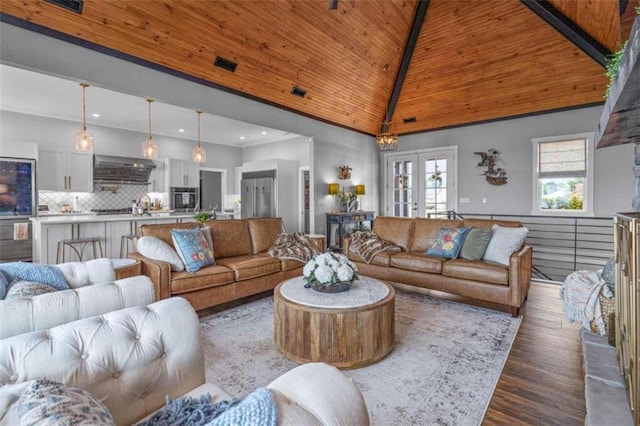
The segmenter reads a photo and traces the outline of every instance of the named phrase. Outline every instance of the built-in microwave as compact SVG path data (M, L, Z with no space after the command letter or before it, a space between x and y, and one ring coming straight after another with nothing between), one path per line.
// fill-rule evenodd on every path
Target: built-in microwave
M170 187L170 208L176 211L191 211L195 210L198 206L198 188L180 187Z

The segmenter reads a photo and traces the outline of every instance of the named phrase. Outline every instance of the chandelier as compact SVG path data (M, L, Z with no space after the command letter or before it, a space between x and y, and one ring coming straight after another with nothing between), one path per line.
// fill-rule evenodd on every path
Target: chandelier
M200 140L200 118L202 111L196 111L198 119L198 129L197 144L192 153L193 161L199 164L206 163L206 152L202 146Z
M392 130L388 109L385 113L385 119L382 124L379 132L376 136L376 143L380 152L384 152L397 151L398 136L397 131ZM388 64L384 66L385 74L385 93L388 92L388 72L389 66Z
M151 99L145 99L148 103L148 111L149 109L148 118L148 122L149 130L148 137L142 144L142 153L143 157L148 158L157 158L158 153L156 144L153 139L151 131L151 103L154 101Z
M75 134L75 150L85 152L92 152L94 148L94 138L93 134L87 131L86 124L86 114L85 91L86 87L89 87L89 85L85 83L79 83L82 88L83 100L82 106L83 108L83 112L82 117L83 121L83 125L82 129Z

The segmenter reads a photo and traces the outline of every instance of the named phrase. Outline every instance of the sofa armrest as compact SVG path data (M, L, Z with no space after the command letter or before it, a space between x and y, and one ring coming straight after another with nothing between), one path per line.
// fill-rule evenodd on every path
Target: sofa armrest
M278 392L293 405L302 408L319 420L320 425L341 425L362 426L369 425L369 418L367 409L361 393L352 380L335 367L322 363L309 363L297 367L284 374L269 384L267 388ZM281 419L280 424L295 424L295 422L288 422L286 417Z
M150 259L138 253L129 253L127 257L141 262L141 266L142 274L150 278L153 283L156 301L169 298L172 294L171 289L171 265L167 262Z
M349 237L344 237L343 240L343 254L348 257L349 257L349 248L351 239L350 235Z
M530 287L532 270L532 247L524 245L519 251L511 255L509 263L509 285L511 289L511 306L520 307L527 296Z

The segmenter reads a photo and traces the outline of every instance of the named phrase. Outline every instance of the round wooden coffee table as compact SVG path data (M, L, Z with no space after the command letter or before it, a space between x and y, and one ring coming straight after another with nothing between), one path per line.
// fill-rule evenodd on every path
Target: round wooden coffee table
M281 352L288 357L299 362L324 362L344 369L361 367L377 362L389 353L393 348L395 333L395 293L393 288L386 283L369 277L361 277L353 283L349 291L338 293L322 293L305 287L302 277L296 277L280 283L274 290L274 325L275 341Z

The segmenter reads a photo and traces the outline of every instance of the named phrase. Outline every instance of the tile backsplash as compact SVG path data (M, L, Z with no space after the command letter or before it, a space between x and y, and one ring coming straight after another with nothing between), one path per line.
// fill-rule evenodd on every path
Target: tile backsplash
M157 198L161 198L163 207L169 208L169 197L168 193L150 193L145 191L146 187L138 185L113 185L95 184L93 192L89 193L81 192L63 192L39 191L38 196L38 204L48 204L50 212L60 211L63 203L67 203L73 207L73 200L78 196L79 209L82 211L88 211L102 209L118 209L131 207L133 200L137 200L142 196L146 194L153 200Z

